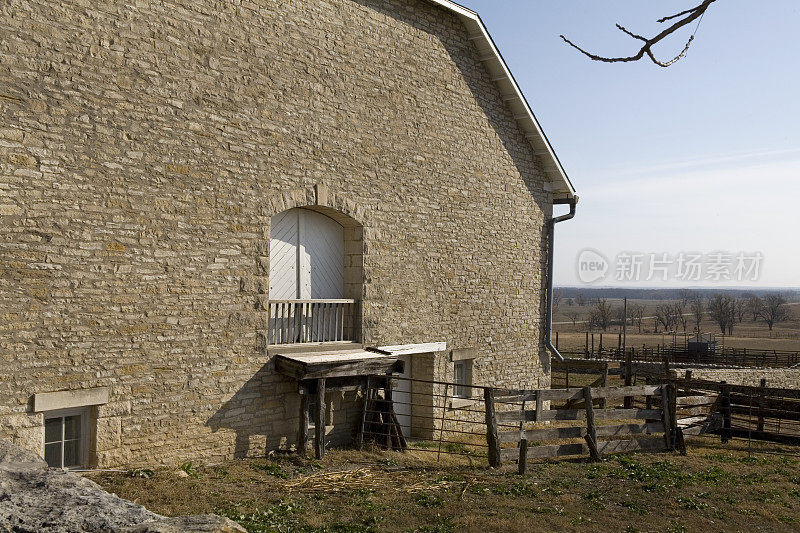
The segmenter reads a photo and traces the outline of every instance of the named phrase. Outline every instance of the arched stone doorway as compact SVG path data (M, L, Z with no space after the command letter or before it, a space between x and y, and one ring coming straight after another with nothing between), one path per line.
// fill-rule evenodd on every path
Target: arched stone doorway
M361 337L359 304L363 289L363 230L360 224L349 216L328 207L312 206L287 209L271 217L270 225L269 324L269 341L271 345L288 344L359 342Z

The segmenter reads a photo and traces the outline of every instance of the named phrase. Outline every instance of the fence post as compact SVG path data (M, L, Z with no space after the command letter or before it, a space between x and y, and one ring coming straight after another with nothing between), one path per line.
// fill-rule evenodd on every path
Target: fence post
M597 441L595 421L594 416L592 396L590 387L584 387L583 392L586 410L587 432L585 439L589 448L590 456L593 461L600 461L600 456L597 447Z
M722 381L721 394L721 409L723 420L723 427L721 433L721 442L726 443L730 440L731 428L731 403L729 389L726 381Z
M526 438L521 438L519 445L518 474L523 476L526 472L527 464L527 453L528 443Z
M605 388L608 386L609 362L605 362L604 365L601 384L602 387ZM607 408L607 398L604 396L600 401L600 407L603 409Z
M632 352L633 348L631 348L631 352L625 354L625 386L632 386ZM626 409L630 409L633 401L633 397L627 395L624 399L624 406Z
M665 384L661 386L662 419L664 427L665 437L665 442L667 449L670 451L674 449L672 437L672 418L670 406L670 401L669 384Z
M487 431L488 457L490 467L497 468L501 467L501 461L498 429L495 411L494 396L493 388L487 387L484 390L485 412Z
M758 416L757 431L762 432L764 431L764 421L763 408L764 404L763 400L764 396L764 390L766 387L766 378L762 378L760 381L760 389L758 401Z

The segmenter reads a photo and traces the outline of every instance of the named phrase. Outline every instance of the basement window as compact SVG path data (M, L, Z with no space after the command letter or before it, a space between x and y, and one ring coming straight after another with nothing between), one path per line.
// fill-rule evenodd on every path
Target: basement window
M461 398L469 398L472 396L471 391L471 360L460 360L454 362L454 397Z
M88 422L88 409L72 409L70 410L54 411L45 414L44 457L49 467L62 468L75 468L86 466L88 458L89 439Z

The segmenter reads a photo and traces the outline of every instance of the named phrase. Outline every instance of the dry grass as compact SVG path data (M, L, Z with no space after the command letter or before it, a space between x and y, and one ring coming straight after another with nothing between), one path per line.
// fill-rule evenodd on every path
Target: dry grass
M109 490L167 515L212 512L222 513L242 523L250 531L440 531L696 531L797 531L800 514L800 459L796 449L758 444L749 450L746 442L734 441L724 447L711 438L689 440L689 455L641 454L613 457L595 465L581 460L532 463L526 476L518 477L512 464L498 471L486 469L477 459L449 456L437 463L434 455L419 450L407 453L371 451L332 450L322 462L292 456L234 461L218 465L184 467L189 476L166 470L149 473L94 473L89 476Z

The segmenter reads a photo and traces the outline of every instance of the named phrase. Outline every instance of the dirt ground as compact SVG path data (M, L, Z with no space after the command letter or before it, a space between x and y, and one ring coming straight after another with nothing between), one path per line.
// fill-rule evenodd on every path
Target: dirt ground
M304 531L337 532L404 531L428 532L497 531L796 531L800 528L800 449L735 440L723 446L715 438L699 437L688 440L689 452L686 457L675 454L638 454L610 457L597 464L583 460L531 463L526 476L518 476L514 464L495 470L487 469L485 460L447 455L439 463L431 453L332 450L322 462L293 456L240 460L214 465L186 464L175 470L100 472L85 474L110 491L144 505L158 513L173 515L214 512L232 518L250 531Z

